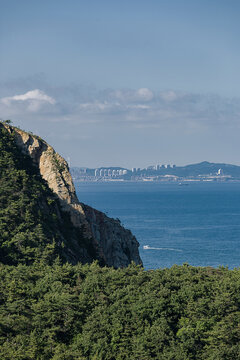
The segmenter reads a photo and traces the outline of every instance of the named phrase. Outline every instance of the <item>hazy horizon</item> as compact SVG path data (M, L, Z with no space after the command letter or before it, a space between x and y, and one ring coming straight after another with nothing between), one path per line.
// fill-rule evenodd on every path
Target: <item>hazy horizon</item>
M239 18L240 3L235 0L226 1L220 0L206 1L174 0L148 1L138 0L117 2L108 0L90 2L69 0L39 2L10 0L1 4L0 23L0 119L12 119L13 124L42 137L56 149L65 159L71 158L71 166L92 167L109 166L113 164L127 168L136 167L142 168L152 164L167 163L182 165L205 161L240 165L239 150L240 108L240 75L239 71L240 49L239 41L240 29Z
M155 164L151 163L147 164L143 167L138 167L134 165L130 167L125 167L121 165L116 164L114 165L108 165L104 164L100 166L94 167L87 166L83 166L79 165L80 166L75 166L70 163L70 167L72 168L76 167L77 168L95 169L108 168L121 168L130 170L133 168L140 168L141 170L145 169L150 166L161 165L174 165L177 167L185 167L191 165L198 165L205 162L213 164L239 166L239 165L231 163L225 163L221 162L217 163L213 162L210 162L206 160L204 160L198 163L188 163L184 164L168 163L165 164L161 163ZM68 161L69 163L69 158Z

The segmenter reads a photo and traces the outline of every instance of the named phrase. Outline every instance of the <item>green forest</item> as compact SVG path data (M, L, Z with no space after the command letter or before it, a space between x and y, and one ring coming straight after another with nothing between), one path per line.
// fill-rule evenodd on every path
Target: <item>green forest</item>
M231 360L240 359L240 269L229 270L223 267L216 269L208 267L193 267L186 264L168 269L145 271L143 267L132 264L126 268L116 269L100 266L96 260L90 264L69 263L66 255L74 235L68 215L62 212L57 199L40 176L38 170L27 155L23 155L16 146L13 135L0 125L0 360L76 360L147 360L151 359L170 360ZM82 245L87 246L86 241L82 236Z

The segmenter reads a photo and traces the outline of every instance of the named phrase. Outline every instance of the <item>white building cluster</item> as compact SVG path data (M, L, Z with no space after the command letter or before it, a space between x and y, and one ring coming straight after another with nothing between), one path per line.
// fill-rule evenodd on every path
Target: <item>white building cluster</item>
M118 169L120 170L112 169L102 168L100 169L95 169L95 177L115 177L119 176L126 175L128 171L125 169Z
M168 169L175 168L176 166L175 164L171 165L172 164L158 164L154 166L153 165L154 170L157 170L155 171L162 169Z
M136 173L140 171L142 169L138 168L132 168L132 173Z
M144 170L154 170L156 171L164 169L171 169L176 168L176 167L175 163L174 165L168 164L156 164L158 165L153 165L146 167L148 168L142 169ZM139 168L132 168L132 173L134 174L140 171L141 169Z
M149 166L146 168L144 169L147 170L153 170L157 171L165 169L171 169L176 168L176 166L174 163L173 165L169 164L156 164L158 165L153 165ZM133 171L134 169L133 167L132 171L135 172Z

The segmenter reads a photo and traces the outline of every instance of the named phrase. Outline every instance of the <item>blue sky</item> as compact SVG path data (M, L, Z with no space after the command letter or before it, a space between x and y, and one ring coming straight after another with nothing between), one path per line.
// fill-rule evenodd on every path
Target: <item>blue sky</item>
M36 133L45 138L65 157L70 157L73 165L95 167L104 165L135 166L143 167L155 163L170 163L183 164L205 160L240 164L239 152L240 81L240 44L239 1L229 0L172 0L93 1L59 0L25 1L0 0L0 118L12 118L13 123Z

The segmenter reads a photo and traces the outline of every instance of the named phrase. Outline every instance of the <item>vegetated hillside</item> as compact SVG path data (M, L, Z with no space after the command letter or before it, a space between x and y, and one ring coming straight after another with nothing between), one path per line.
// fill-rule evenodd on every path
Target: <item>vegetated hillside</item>
M18 153L19 162L12 164L13 169L22 170L28 174L31 167L39 177L39 181L45 185L45 189L50 188L54 195L52 208L57 207L58 211L55 215L59 214L58 219L63 226L63 229L69 229L70 233L64 235L64 232L60 231L67 242L64 247L64 256L66 260L72 263L76 263L80 261L84 263L97 259L103 264L117 268L127 266L133 261L137 264L142 264L138 249L139 244L135 237L130 230L124 228L117 219L110 218L105 214L85 204L82 204L77 197L75 189L67 163L47 142L32 134L21 130L8 124L0 122L1 133L10 140L14 145L15 153ZM31 193L31 181L34 179L28 178L29 184L24 188L21 183L19 189L22 192L16 191L17 196L22 193L26 194L27 187L31 196L34 195L34 189ZM4 152L11 152L11 145ZM21 162L24 162L24 168L19 167ZM48 219L48 208L45 214ZM46 203L46 195L42 197ZM42 207L42 213L44 213L43 205ZM66 217L67 224L64 223ZM61 245L58 241L56 245ZM36 204L40 205L36 200Z
M58 200L41 176L38 169L33 163L31 158L20 151L15 142L14 137L4 127L0 127L0 261L5 264L13 264L24 263L29 264L33 263L36 259L45 258L50 262L58 256L64 261L69 261L76 262L76 258L84 263L98 258L96 251L92 245L82 234L80 229L73 227L68 213L62 210Z
M0 358L5 360L36 359L73 360L77 359L86 360L94 359L101 360L147 360L151 359L172 360L200 359L209 360L231 360L240 359L240 270L229 271L225 269L197 268L186 266L175 266L170 269L145 271L140 266L131 265L126 269L100 268L97 264L73 266L69 264L62 265L57 262L51 266L42 264L10 266L0 265Z

